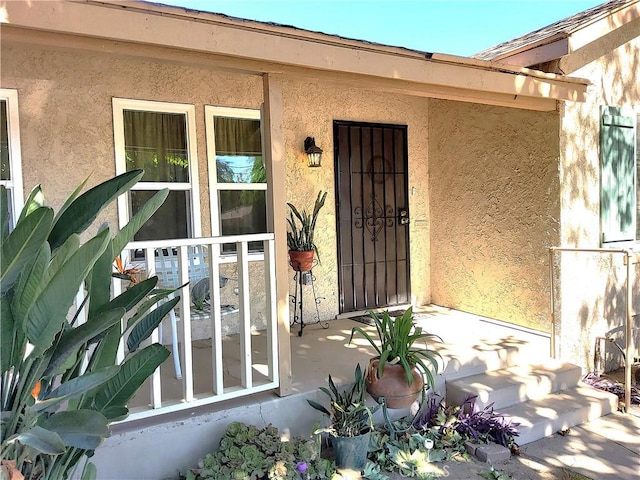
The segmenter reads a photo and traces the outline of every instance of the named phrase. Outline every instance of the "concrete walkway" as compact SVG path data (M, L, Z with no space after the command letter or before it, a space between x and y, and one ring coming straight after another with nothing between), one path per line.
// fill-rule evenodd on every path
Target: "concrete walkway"
M640 480L640 409L634 408L630 414L613 413L604 417L570 429L565 435L555 434L524 446L521 450L522 455L515 459L524 466L541 471L566 468L596 480Z

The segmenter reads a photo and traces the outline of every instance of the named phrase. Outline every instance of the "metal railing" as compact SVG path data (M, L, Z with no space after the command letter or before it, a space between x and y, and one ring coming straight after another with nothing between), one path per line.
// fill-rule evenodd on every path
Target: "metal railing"
M181 297L173 315L179 317L179 321L172 320L171 328L176 328L180 346L178 363L181 367L181 375L171 379L174 384L177 379L181 384L182 398L163 398L163 383L167 380L168 365L162 375L161 369L170 363L169 359L150 377L150 388L147 407L131 407L131 413L125 421L135 420L253 394L278 387L278 351L274 251L274 234L256 234L248 235L136 242L128 243L122 255L123 262L144 269L146 277L155 276L160 249L171 249L177 260L177 284L183 286L175 293ZM192 336L192 323L195 307L192 301L189 282L189 255L195 248L207 250L210 306L204 320L210 322L209 328L211 353L205 366L201 356L194 362L194 344ZM221 275L221 267L234 270L237 276L237 321L237 341L239 345L239 370L239 382L230 386L225 378L225 371L229 363L224 355L221 302L220 282L227 277ZM260 358L260 366L257 370L253 358L252 335L255 331L255 321L252 317L252 300L257 296L264 299L264 324L259 331L266 338L266 358ZM194 393L194 370L212 372L208 383L213 385L211 391ZM115 296L122 291L123 281L114 279L113 289ZM151 334L151 342L162 342L160 327ZM262 245L262 251L249 252L250 243L254 249L257 244ZM125 353L124 340L121 345L119 354L122 358ZM261 263L261 268L249 268L255 262ZM229 245L235 246L235 251L229 253ZM175 344L171 355L177 355ZM228 245L224 253L223 245ZM238 356L233 361L238 364Z
M633 249L584 248L562 247L550 247L549 252L550 286L550 297L552 321L551 328L551 357L556 358L556 334L554 286L554 275L553 271L554 265L554 253L559 252L594 253L601 254L620 254L624 255L624 264L626 267L626 278L625 282L626 292L626 314L624 322L625 341L625 360L624 364L625 376L625 406L626 412L629 412L631 407L631 380L632 366L635 350L633 331L633 305L632 274L632 265L636 263L635 258L636 254Z

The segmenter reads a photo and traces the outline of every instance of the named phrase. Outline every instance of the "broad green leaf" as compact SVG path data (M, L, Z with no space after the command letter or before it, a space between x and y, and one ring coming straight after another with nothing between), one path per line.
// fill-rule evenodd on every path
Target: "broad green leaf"
M180 298L175 298L160 305L157 309L153 310L138 323L133 329L127 339L127 345L130 352L136 351L142 342L148 338L157 327L167 313L174 308L177 303L179 302Z
M155 287L158 280L157 276L155 276L144 280L128 289L109 302L108 307L109 309L118 308L124 308L127 312L136 305L150 293Z
M9 234L9 210L8 193L6 188L4 185L0 185L0 246L2 245Z
M33 262L49 233L53 217L53 212L51 208L41 207L16 225L14 229L3 244L0 259L0 293L5 293L11 288L21 272L29 263Z
M84 466L81 476L80 480L96 480L97 478L97 470L96 466L92 463L91 462L87 462Z
M55 250L66 241L71 234L82 232L91 225L101 210L136 183L144 175L142 170L133 170L106 181L92 188L75 199L58 219L51 232L48 239L52 249Z
M112 245L114 256L119 255L128 243L133 240L135 235L140 229L151 217L165 201L169 193L169 189L163 189L154 194L144 205L115 236Z
M18 318L24 318L37 297L41 292L45 285L43 281L44 275L52 257L48 243L44 242L36 259L30 267L25 269L21 275L19 280L14 289L13 310L15 311Z
M14 357L14 348L19 342L19 338L23 336L19 325L16 325L13 314L11 310L9 297L3 294L0 299L0 372L7 372L13 364L12 360Z
M64 411L53 414L42 422L42 427L57 433L62 440L65 446L87 449L94 449L100 445L103 439L110 435L107 418L99 412L92 410L80 410Z
M70 356L74 354L78 349L93 338L101 334L121 320L125 313L124 309L120 308L104 312L97 317L81 325L63 333L54 351L53 356L45 373L45 376L51 376L60 373L58 370Z
M28 446L42 453L52 455L58 455L65 452L65 446L60 436L56 433L39 426L35 426L17 435L13 439L24 445Z
M121 406L113 406L102 410L103 415L111 422L119 421L124 420L128 416L129 412L128 408Z
M24 203L24 206L19 217L18 222L22 221L23 219L37 209L44 206L45 199L40 185L36 185L31 191Z
M38 296L24 321L23 327L29 341L34 345L34 349L31 353L34 357L38 356L52 345L54 337L61 330L66 319L66 315L75 298L79 288L94 262L108 244L109 231L106 230L84 244L59 270Z
M163 300L173 294L182 287L178 287L175 289L158 289L154 290L147 300L146 300L139 305L134 315L130 317L127 323L127 328L130 328L134 325L149 311ZM181 299L180 295L174 298Z
M57 250L52 258L50 263L43 278L44 284L47 284L50 280L57 272L80 247L80 238L78 234L74 234L69 236L62 246Z
M88 279L87 285L88 293L91 299L89 307L89 318L107 308L107 304L112 300L110 295L114 256L112 249L112 241L110 241L106 249L94 264Z
M57 223L57 222L61 216L69 207L77 197L80 193L88 181L91 176L88 176L78 185L72 193L68 196L63 205L57 213L53 223Z
M126 406L139 388L144 382L168 357L170 353L166 348L158 344L153 344L144 348L126 360L121 366L120 372L108 382L106 386L97 394L94 401L97 409L103 411L115 406Z
M37 413L45 411L52 411L52 409L68 399L84 394L100 386L116 375L120 368L119 366L115 365L90 373L86 373L63 383L51 392L42 400L29 407L29 410Z

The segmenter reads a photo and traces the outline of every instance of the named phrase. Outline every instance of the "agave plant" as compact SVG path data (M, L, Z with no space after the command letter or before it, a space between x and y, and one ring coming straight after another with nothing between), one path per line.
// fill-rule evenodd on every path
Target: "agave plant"
M314 240L315 229L319 212L324 205L328 193L320 191L316 199L312 213L310 214L305 210L299 211L292 203L287 203L290 210L290 215L287 220L290 230L287 234L287 241L289 250L298 251L308 251L313 250L319 256L317 247Z
M111 294L112 266L115 259L138 230L166 199L167 191L158 192L122 229L114 233L106 225L82 244L80 236L94 221L101 210L136 183L144 173L137 169L106 181L80 195L86 181L75 190L57 213L45 205L41 188L36 186L29 196L14 229L10 233L6 190L2 186L0 198L0 301L1 305L0 388L1 428L0 462L3 467L19 471L27 479L68 479L84 456L89 457L110 433L109 424L128 415L127 404L141 385L169 355L169 350L156 343L138 348L179 299L166 300L171 291L156 289L157 276L141 281L114 298ZM95 466L86 462L81 478L96 478ZM123 361L118 362L117 352L124 335L128 352ZM73 302L80 291L84 297L79 307ZM85 312L85 322L79 323L81 310Z

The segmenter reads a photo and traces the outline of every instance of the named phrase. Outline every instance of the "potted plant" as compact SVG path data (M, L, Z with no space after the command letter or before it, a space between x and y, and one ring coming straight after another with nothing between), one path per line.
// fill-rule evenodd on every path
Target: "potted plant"
M361 334L376 350L377 356L371 359L367 371L365 382L367 392L378 402L383 398L387 407L393 409L409 407L424 387L423 375L429 388L434 388L434 377L438 371L438 359L442 357L437 351L426 348L420 348L415 345L418 340L425 341L435 339L441 340L438 336L423 331L421 327L414 326L412 308L408 308L401 316L394 318L390 316L388 311L383 312L381 319L375 312L368 312L376 327L377 341L361 327L353 327L350 342L356 333Z
M365 380L359 364L357 364L354 375L355 379L346 389L341 391L337 388L329 374L328 387L320 387L321 391L330 398L330 409L312 400L307 400L310 406L328 416L330 420L330 426L318 430L314 433L328 432L332 437L332 444L337 468L361 471L366 463L370 434L374 427L373 422L373 414L378 407L371 408L366 405L365 398Z
M313 211L310 215L306 210L299 211L292 203L287 203L290 210L290 215L287 220L290 230L287 234L287 240L292 268L297 271L308 271L312 268L314 253L319 256L317 246L314 242L314 236L316 224L319 212L324 205L327 193L320 191L316 199Z

